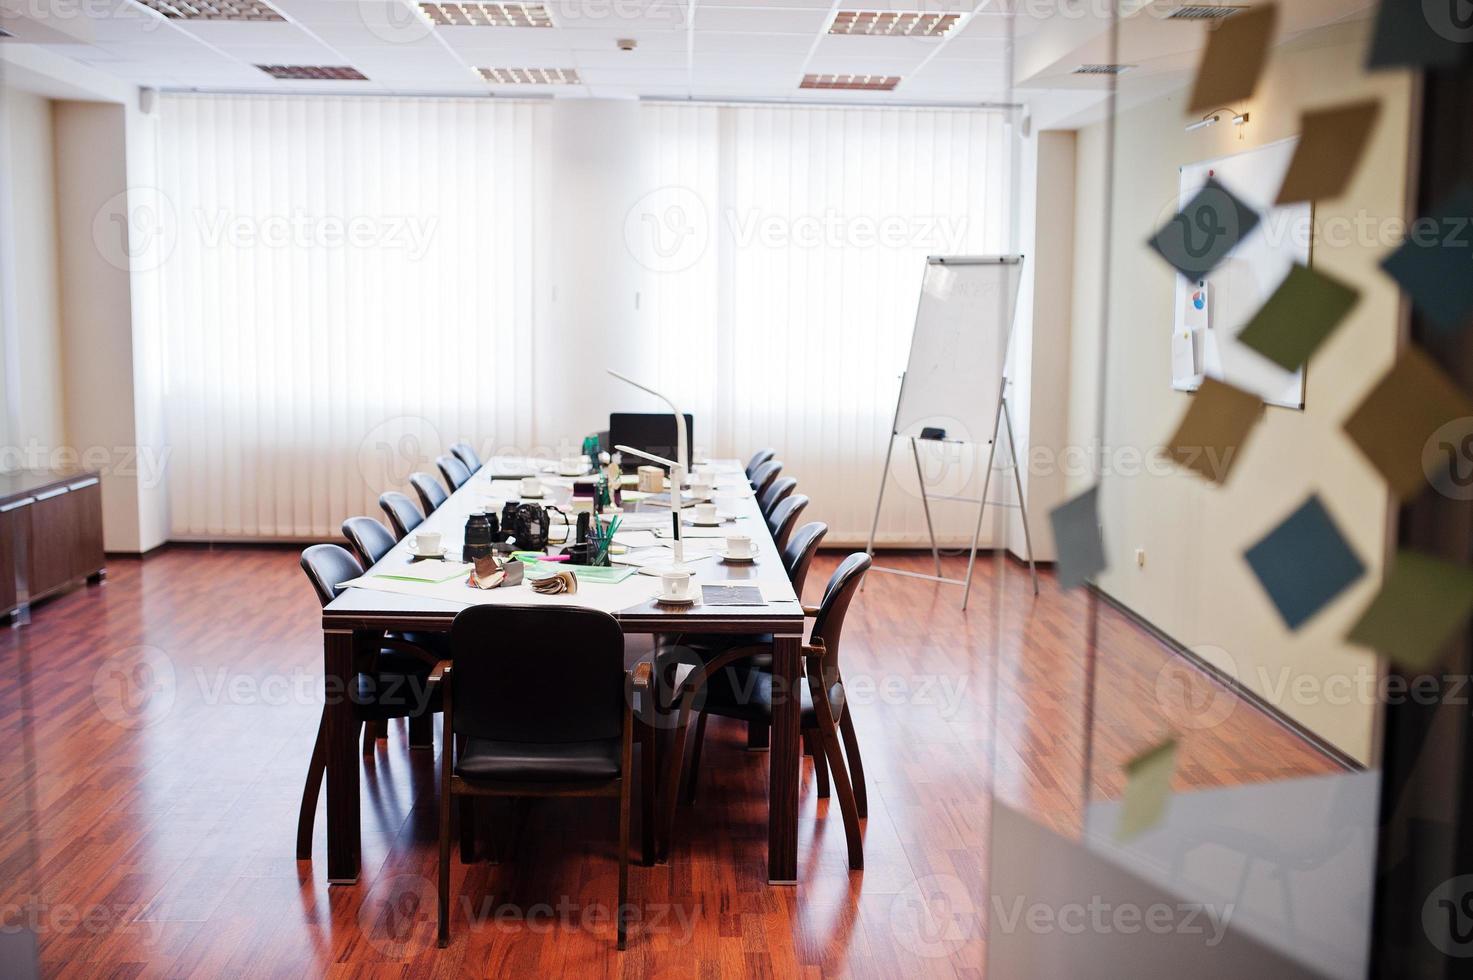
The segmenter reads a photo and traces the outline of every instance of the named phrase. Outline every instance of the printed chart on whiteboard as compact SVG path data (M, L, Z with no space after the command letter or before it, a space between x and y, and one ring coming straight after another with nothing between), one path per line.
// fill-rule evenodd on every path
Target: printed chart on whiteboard
M1190 280L1177 275L1171 342L1172 386L1179 390L1196 391L1205 375L1260 396L1267 404L1298 409L1304 406L1304 371L1288 371L1238 341L1237 335L1288 274L1294 263L1310 263L1311 207L1306 203L1274 208L1273 203L1289 165L1298 138L1290 138L1240 153L1181 167L1179 195L1184 206L1212 176L1263 217L1258 226L1240 241L1206 279Z

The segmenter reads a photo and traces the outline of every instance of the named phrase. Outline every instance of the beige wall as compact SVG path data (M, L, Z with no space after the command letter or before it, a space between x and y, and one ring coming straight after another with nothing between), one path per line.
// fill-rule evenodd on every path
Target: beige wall
M1360 304L1312 360L1307 376L1306 411L1268 408L1225 488L1214 488L1189 473L1107 473L1102 484L1102 519L1110 569L1100 580L1102 588L1175 639L1228 671L1294 719L1358 760L1371 761L1375 719L1374 693L1357 684L1376 676L1374 658L1340 640L1376 588L1387 540L1388 499L1381 481L1341 431L1342 422L1392 360L1398 337L1399 301L1394 284L1375 267L1389 246L1376 235L1405 214L1412 85L1402 73L1363 74L1368 23L1362 21L1321 30L1274 50L1241 135L1229 124L1187 134L1184 90L1124 113L1116 121L1112 228L1105 266L1101 246L1105 138L1102 124L1086 128L1079 136L1071 442L1093 444L1102 276L1109 280L1105 429L1106 461L1129 467L1131 450L1149 451L1166 440L1192 398L1170 386L1169 335L1172 324L1173 271L1142 244L1169 213L1177 195L1179 165L1240 151L1297 134L1300 110L1374 95L1381 101L1382 117L1354 182L1343 199L1317 203L1312 265L1362 288ZM1318 493L1370 572L1295 634L1287 630L1241 555L1244 550L1312 494ZM1373 231L1331 243L1326 228L1354 229L1359 216ZM1136 567L1135 549L1146 552L1145 567Z

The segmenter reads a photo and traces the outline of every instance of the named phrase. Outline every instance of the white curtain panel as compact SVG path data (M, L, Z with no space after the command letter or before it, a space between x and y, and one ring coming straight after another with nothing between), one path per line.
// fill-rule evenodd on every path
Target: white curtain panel
M902 370L905 366L925 259L929 254L990 254L1009 251L1010 158L1004 116L998 112L913 109L651 105L644 106L645 199L646 330L659 337L659 382L707 421L702 437L716 453L741 456L770 445L813 502L804 517L829 522L831 542L863 542L869 532ZM879 530L884 543L921 543L926 533L909 446L898 442L890 495ZM941 493L978 492L982 456L923 448L925 468ZM933 506L939 533L952 544L971 535L976 509L939 502ZM990 497L1007 499L1012 475L1005 473Z
M534 320L543 105L492 100L168 96L161 100L161 184L177 239L164 269L167 401L171 455L170 501L172 537L334 537L343 517L378 513L377 496L386 489L408 490L406 478L462 437L484 449L531 444L530 366Z
M533 352L548 298L549 112L547 103L488 100L174 95L161 99L159 209L172 243L162 270L172 538L320 538L334 536L344 516L378 513L376 499L462 437L486 453L537 445ZM1007 252L1010 174L1004 116L989 111L649 104L640 109L640 170L623 236L643 266L637 342L649 352L648 376L697 416L698 442L713 455L742 456L773 445L837 541L862 541L868 531L926 255ZM885 542L918 542L925 536L908 446L892 469L901 481L881 527ZM968 535L975 510L939 504L938 523L950 540ZM947 492L961 489L953 464L936 470Z

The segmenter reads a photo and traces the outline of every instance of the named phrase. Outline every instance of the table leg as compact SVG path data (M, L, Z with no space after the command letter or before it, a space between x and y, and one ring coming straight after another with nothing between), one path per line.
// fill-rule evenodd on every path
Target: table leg
M326 827L328 858L328 879L330 884L354 884L359 877L360 841L359 761L356 742L359 727L348 691L353 675L355 646L354 633L349 630L324 630L324 679L326 693L327 793Z
M801 752L800 745L800 720L801 700L798 686L801 636L779 636L774 637L772 670L774 703L770 743L769 816L769 882L773 884L796 883L798 797Z

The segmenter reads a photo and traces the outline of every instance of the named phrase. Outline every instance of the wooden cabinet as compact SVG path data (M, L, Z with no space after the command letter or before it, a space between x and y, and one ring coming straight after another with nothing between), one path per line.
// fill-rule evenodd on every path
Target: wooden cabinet
M85 472L28 471L0 474L0 616L27 610L30 603L65 589L85 579L100 576L105 568L102 533L101 485L97 474Z

